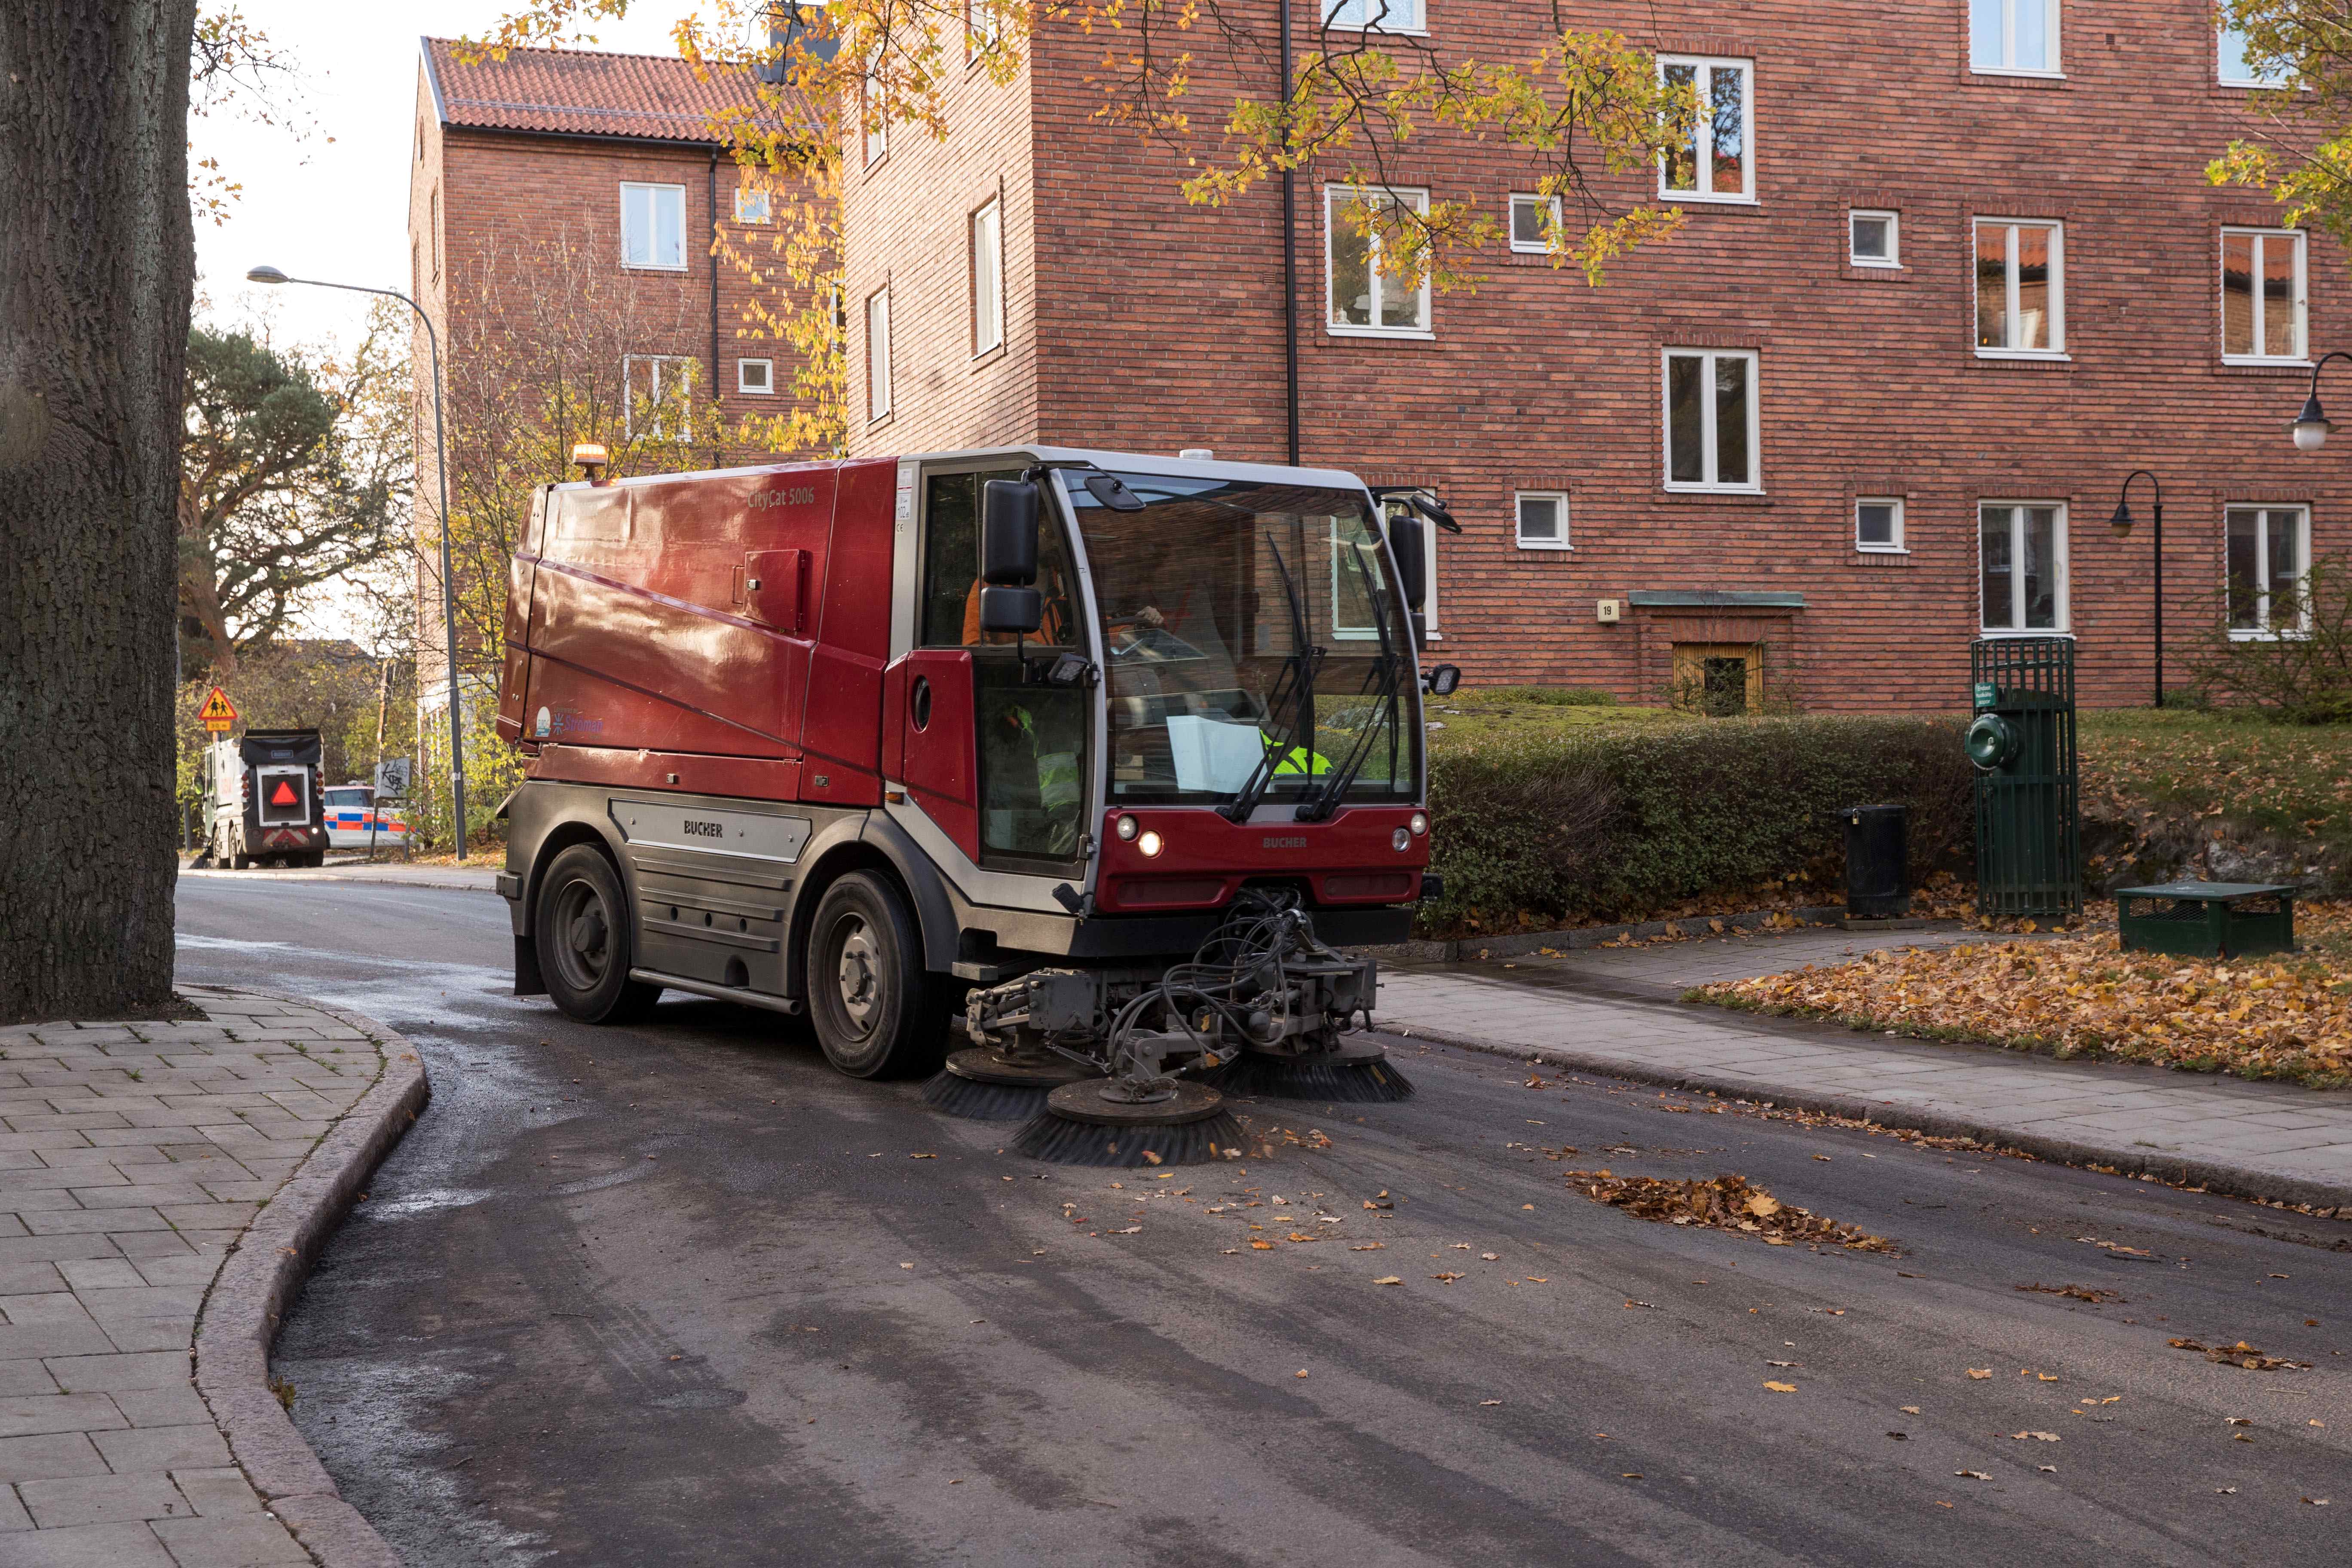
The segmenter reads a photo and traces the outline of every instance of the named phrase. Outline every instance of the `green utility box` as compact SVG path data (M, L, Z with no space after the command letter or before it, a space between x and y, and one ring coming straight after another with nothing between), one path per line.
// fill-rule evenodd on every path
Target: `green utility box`
M2235 959L2257 954L2293 952L2294 886L2185 881L2117 890L2118 920L2122 949L2186 957Z
M1979 913L1995 917L2062 917L2080 911L2082 902L2074 639L2066 637L1985 637L1972 645L1973 720L1964 742L1977 771L1975 797Z

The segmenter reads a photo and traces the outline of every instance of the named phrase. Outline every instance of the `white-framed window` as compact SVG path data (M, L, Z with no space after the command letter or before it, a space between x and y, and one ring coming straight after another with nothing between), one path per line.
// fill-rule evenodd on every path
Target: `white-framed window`
M2306 356L2306 291L2305 236L2299 231L2224 227L2221 235L2221 352L2224 361L2303 362Z
M683 441L689 437L691 424L691 392L700 363L689 356L627 355L624 357L625 434L631 440Z
M863 164L868 168L879 162L887 152L887 125L880 117L881 92L874 77L869 73L861 79L859 96L860 119L863 129Z
M1324 0L1322 14L1324 26L1331 29L1414 34L1426 33L1425 0Z
M1985 501L1979 503L1980 624L1985 632L2062 632L2068 628L2066 506L2060 502Z
M1752 60L1702 57L1659 56L1660 71L1667 84L1691 86L1697 94L1698 110L1688 142L1665 153L1661 162L1661 195L1697 201L1752 201L1754 190Z
M2309 515L2306 508L2294 507L2228 507L2225 524L2229 632L2236 639L2259 638L2309 629L2309 606L2301 586L2309 566Z
M2064 357L2063 225L2057 223L1979 217L1975 222L1977 303L1977 352L1980 357Z
M1906 553L1905 540L1905 504L1902 499L1862 497L1854 502L1854 537L1856 549L1865 552Z
M1758 353L1752 350L1668 349L1663 352L1666 489L1760 491Z
M2223 86L2248 88L2280 88L2293 81L2294 71L2283 64L2271 67L2267 71L2260 70L2250 62L2248 56L2248 41L2242 31L2224 24L2217 26L2217 80Z
M625 267L635 269L685 270L684 211L685 187L681 184L624 183L619 185Z
M746 185L736 188L733 200L734 220L738 225L767 225L772 221L772 193L765 188Z
M1896 268L1902 265L1900 258L1899 213L1889 210L1853 209L1849 212L1849 263L1857 267Z
M1001 199L992 198L972 212L969 223L972 354L976 357L1001 348L1004 340L1004 316L1002 209Z
M963 10L966 59L970 61L1003 41L1005 26L1005 15L1002 5L988 0L965 0Z
M1978 73L2060 76L2060 0L1970 0L1970 66Z
M1516 542L1519 548L1532 550L1567 550L1572 548L1569 530L1569 496L1563 491L1521 491L1515 492Z
M891 335L889 290L887 286L869 296L866 302L866 367L869 421L878 421L892 413Z
M1431 288L1425 276L1417 289L1407 289L1381 271L1382 240L1376 217L1372 233L1360 231L1349 216L1349 205L1360 201L1378 211L1400 202L1417 213L1427 211L1427 192L1417 190L1376 190L1336 185L1326 187L1326 263L1328 286L1327 329L1333 335L1428 337L1431 333Z
M1541 254L1549 252L1552 233L1561 227L1562 208L1559 197L1516 192L1509 196L1510 250L1524 254Z
M775 392L772 360L764 358L743 358L737 361L739 378L739 393L758 395L770 395Z

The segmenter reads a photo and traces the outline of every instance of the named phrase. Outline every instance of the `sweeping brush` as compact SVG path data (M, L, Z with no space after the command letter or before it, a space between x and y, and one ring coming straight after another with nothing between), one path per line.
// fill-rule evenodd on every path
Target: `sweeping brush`
M1117 1168L1200 1163L1239 1157L1247 1136L1217 1091L1192 1080L1179 1082L1174 1098L1136 1106L1107 1101L1100 1095L1108 1080L1097 1079L1066 1085L1050 1095L1046 1109L1020 1129L1012 1146L1030 1157L1058 1163Z
M1399 1102L1414 1095L1413 1086L1392 1062L1381 1055L1289 1058L1244 1051L1211 1079L1221 1091L1236 1096L1347 1103Z
M1023 1121L1045 1111L1052 1089L1087 1075L1085 1068L1054 1060L1041 1063L1008 1061L982 1047L953 1052L941 1070L924 1083L919 1092L919 1101L928 1108L959 1118L992 1121Z
M1156 1163L1165 1166L1202 1163L1234 1158L1244 1146L1245 1130L1230 1111L1221 1110L1208 1118L1179 1124L1120 1128L1071 1121L1047 1111L1039 1114L1019 1131L1010 1145L1023 1154L1043 1161L1071 1165L1135 1169Z

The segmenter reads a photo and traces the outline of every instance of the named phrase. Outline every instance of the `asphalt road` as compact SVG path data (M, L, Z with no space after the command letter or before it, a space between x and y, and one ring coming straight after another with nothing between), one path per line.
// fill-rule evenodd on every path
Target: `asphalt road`
M435 1096L291 1310L278 1354L299 1424L345 1494L416 1564L526 1563L2343 1563L2352 1495L2352 1226L2085 1173L1738 1114L1633 1085L1558 1079L1492 1057L1397 1045L1421 1095L1394 1107L1242 1106L1275 1155L1153 1174L1045 1167L1003 1152L1004 1129L929 1114L908 1086L844 1080L786 1021L701 1001L669 1002L646 1027L594 1030L509 995L504 906L482 894L213 879L181 884L182 973L348 1004L404 1031L425 1051ZM1809 1248L1643 1221L1569 1191L1563 1171L1604 1166L1624 1175L1745 1174L1787 1201L1898 1241L1899 1258ZM2311 1371L2243 1372L2167 1346L2179 1334L2315 1363ZM2120 1292L2104 1306L2017 1288L2038 1283Z

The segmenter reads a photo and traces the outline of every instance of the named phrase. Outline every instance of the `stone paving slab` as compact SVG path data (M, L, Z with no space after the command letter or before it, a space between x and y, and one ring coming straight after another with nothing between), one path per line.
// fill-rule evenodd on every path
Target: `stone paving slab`
M1805 931L1778 938L1694 942L1622 950L1584 950L1553 958L1429 968L1383 966L1377 1019L1383 1029L1650 1081L1860 1116L1895 1125L1999 1140L2052 1158L2105 1164L2250 1196L2336 1206L2352 1205L2352 1094L2199 1075L2137 1064L2072 1061L1862 1033L1826 1025L1679 1005L1669 999L1705 981L1759 976L1879 947L1918 944L1937 931L1873 937L1844 931Z
M0 1027L0 1565L78 1563L166 1568L236 1568L312 1559L246 1477L191 1378L197 1312L236 1238L329 1130L376 1084L384 1064L379 1045L343 1018L280 1000L202 988L190 990L208 1022Z

